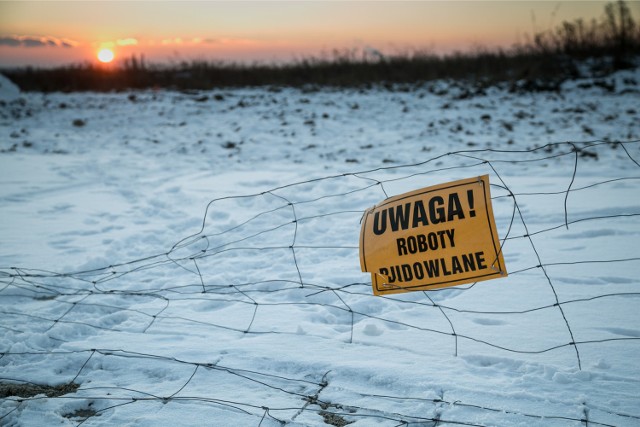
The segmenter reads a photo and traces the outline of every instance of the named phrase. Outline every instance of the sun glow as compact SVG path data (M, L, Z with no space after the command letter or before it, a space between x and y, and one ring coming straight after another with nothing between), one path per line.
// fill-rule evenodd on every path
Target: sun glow
M97 57L100 62L104 63L108 63L112 62L115 56L113 50L107 48L103 48L97 53Z

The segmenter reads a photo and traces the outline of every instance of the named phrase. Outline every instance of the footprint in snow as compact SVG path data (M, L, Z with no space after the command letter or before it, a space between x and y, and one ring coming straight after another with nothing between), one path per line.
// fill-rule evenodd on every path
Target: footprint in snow
M484 318L475 318L477 319L473 319L473 322L477 324L490 326L495 325L503 325L507 323L501 320Z
M366 335L371 336L377 336L381 335L385 332L373 324L367 324L362 332Z

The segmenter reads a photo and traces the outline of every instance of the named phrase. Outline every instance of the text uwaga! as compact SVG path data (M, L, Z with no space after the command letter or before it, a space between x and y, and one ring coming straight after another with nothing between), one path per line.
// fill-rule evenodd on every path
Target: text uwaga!
M425 205L424 200L417 200L400 205L387 208L374 213L373 226L373 233L379 236L388 231L394 232L465 219L465 213L458 193L449 193L447 200L440 196L432 196ZM488 268L483 251L466 253L445 258L441 257L408 264L402 264L379 268L379 273L387 278L389 284L407 282L429 278L437 278L486 269ZM420 253L455 247L455 228L397 238L396 243L398 256ZM467 190L467 198L471 208L473 205L473 190ZM475 210L469 209L469 217L475 217Z

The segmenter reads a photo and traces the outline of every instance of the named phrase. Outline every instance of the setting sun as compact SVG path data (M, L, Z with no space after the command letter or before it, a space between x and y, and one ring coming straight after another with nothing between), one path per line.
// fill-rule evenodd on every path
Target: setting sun
M104 48L99 51L97 55L98 60L103 63L108 63L112 62L115 56L113 50L106 48Z

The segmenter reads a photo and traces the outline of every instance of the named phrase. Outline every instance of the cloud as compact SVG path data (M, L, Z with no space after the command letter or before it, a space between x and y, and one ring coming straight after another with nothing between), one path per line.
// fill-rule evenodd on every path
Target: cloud
M183 43L183 39L180 37L177 37L173 38L163 39L161 42L162 45L179 45Z
M158 40L143 40L142 42L146 44L153 45L159 44L165 46L173 46L180 45L184 46L203 45L212 45L220 47L247 46L256 45L260 43L259 41L250 39L232 38L219 38L193 37L181 37L178 36L174 37Z
M217 38L215 39L209 38L203 40L204 43L217 45L228 46L254 45L259 43L258 41L250 39L232 38Z
M72 40L66 39L61 39L49 36L0 36L0 46L19 47L25 47L29 48L40 47L57 47L70 48L75 47L78 43Z
M118 39L116 42L117 45L122 46L138 45L138 40L134 38L127 38L123 39Z
M26 38L22 40L21 41L22 45L26 47L38 47L50 45L47 40L42 40L31 38Z
M16 47L21 45L21 41L12 37L0 37L0 46L7 46Z

